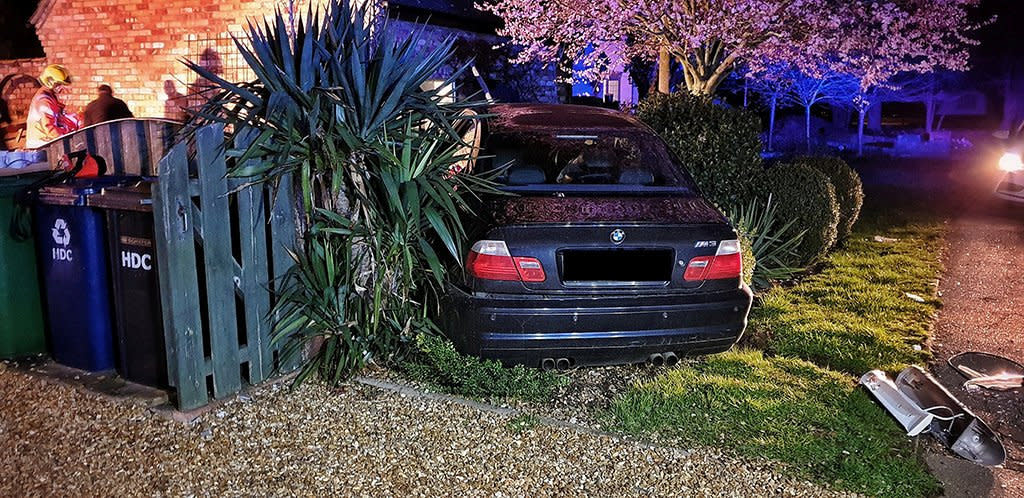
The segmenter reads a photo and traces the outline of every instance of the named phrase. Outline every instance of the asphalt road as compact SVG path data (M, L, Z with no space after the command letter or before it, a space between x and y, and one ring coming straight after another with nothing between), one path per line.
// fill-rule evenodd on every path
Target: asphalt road
M939 287L943 303L931 342L935 356L929 368L942 384L998 432L1010 456L1004 468L991 472L967 468L947 458L948 468L936 471L946 482L949 495L1024 497L1024 388L1006 392L984 391L966 391L962 386L965 379L947 364L948 358L963 351L983 351L1002 355L1024 364L1024 264L1024 205L1013 205L995 198L992 193L1001 175L995 168L996 150L982 148L970 155L951 161L893 160L890 164L867 164L863 173L868 186L888 193L893 189L905 188L925 198L930 206L948 215L949 229L944 260L946 270Z

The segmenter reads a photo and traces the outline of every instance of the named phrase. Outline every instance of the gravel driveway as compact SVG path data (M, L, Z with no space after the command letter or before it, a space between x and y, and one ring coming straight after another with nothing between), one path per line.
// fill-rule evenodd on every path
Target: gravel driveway
M351 385L335 392L319 386L262 389L249 401L234 400L189 426L154 416L143 408L109 400L0 366L0 496L179 495L413 495L520 496L553 495L643 496L656 495L743 496L783 495L826 496L833 494L806 482L781 476L775 463L742 461L710 449L688 452L671 448L655 448L615 438L544 426L513 429L511 418L445 401L422 399L362 385Z

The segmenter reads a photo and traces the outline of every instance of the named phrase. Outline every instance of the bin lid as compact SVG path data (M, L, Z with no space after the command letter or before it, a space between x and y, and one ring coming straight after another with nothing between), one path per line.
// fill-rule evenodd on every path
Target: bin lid
M26 187L28 187L51 175L50 171L29 173L10 176L0 176L0 197L6 197L14 195Z
M99 192L89 196L86 202L88 206L106 209L148 212L152 212L152 181L141 180L136 182L106 187Z
M99 177L87 179L75 179L64 183L46 186L40 189L38 198L41 203L50 205L85 206L87 197L101 192L104 187L124 182L125 178L115 177Z

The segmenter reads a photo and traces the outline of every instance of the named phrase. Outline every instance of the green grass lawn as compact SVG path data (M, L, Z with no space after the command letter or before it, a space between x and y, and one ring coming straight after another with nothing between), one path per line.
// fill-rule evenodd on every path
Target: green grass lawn
M652 432L679 438L687 443L732 449L742 455L774 459L788 464L794 473L838 488L879 496L899 497L933 495L938 491L938 484L928 473L897 424L844 374L818 367L802 360L764 356L756 350L735 350L683 365L634 388L614 403L612 410L618 429L640 434Z
M759 306L752 311L749 330L753 344L769 353L808 360L818 365L844 371L858 376L873 368L894 371L927 358L926 342L939 305L934 284L941 270L940 258L943 232L942 224L938 222L891 226L880 225L880 220L865 219L848 241L825 260L823 269L791 287L775 287L763 295ZM877 243L875 235L897 240ZM908 293L924 298L923 304L908 297Z
M939 216L897 195L887 195L888 205L871 205L871 196L852 237L826 258L818 271L792 286L775 287L764 294L751 316L749 335L744 348L692 361L636 386L612 404L612 425L634 434L656 433L677 438L683 443L721 447L749 456L770 458L786 464L793 472L836 488L878 496L931 496L939 491L938 483L929 473L900 427L856 385L856 377L875 367L893 371L928 358L927 339L939 305L934 284L941 271L942 224ZM907 292L924 298L924 303L915 302ZM897 240L876 242L875 235ZM901 205L893 207L891 199L900 199Z

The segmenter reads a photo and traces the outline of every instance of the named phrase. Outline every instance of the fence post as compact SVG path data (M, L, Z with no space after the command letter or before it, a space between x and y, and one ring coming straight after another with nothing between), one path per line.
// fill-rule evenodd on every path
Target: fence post
M189 189L187 145L179 142L160 162L160 176L153 193L156 248L166 348L170 383L177 388L179 408L190 409L205 405L208 400L205 378L205 358L203 350L198 281L196 270L194 227L194 211Z

